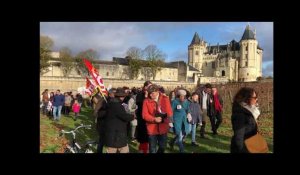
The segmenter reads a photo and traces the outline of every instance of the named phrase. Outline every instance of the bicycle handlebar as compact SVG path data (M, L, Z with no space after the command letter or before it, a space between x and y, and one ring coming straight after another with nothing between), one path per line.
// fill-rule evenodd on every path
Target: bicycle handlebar
M63 134L67 134L72 133L74 134L79 128L82 128L91 129L91 125L84 125L82 124L73 130L69 131L61 130L62 135Z

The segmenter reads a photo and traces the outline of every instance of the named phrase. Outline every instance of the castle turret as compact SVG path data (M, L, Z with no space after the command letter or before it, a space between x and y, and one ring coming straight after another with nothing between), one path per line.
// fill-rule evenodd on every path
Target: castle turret
M197 32L196 31L190 45L188 47L188 64L194 67L199 70L203 69L202 68L203 58L203 54L205 51L205 43L202 36L202 38L201 40Z
M258 59L257 51L258 43L255 37L255 33L250 29L249 23L246 27L242 37L239 43L240 45L240 51L239 70L239 81L249 82L250 81L256 81L257 78L260 70L259 66L259 62L262 61Z

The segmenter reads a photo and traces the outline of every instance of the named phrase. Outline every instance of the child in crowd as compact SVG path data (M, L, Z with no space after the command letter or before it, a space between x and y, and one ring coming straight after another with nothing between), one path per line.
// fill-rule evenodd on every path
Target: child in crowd
M80 103L79 105L78 100L75 100L73 105L72 108L74 113L75 113L74 119L76 122L77 118L78 114L79 114L80 108Z

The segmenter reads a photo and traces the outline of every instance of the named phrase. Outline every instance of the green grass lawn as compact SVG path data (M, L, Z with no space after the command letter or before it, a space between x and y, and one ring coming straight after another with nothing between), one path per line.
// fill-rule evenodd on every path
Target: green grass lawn
M72 135L66 135L62 137L58 137L61 129L68 131L74 129L82 123L86 125L91 124L93 129L79 129L76 136L78 142L82 145L88 140L98 140L98 135L95 127L95 123L94 119L91 114L93 109L87 108L82 108L82 110L76 122L72 119L74 114L71 111L70 115L62 115L60 122L55 122L51 120L46 116L40 115L40 153L62 153L66 144L71 140ZM207 134L206 133L207 139L200 138L199 128L197 128L196 141L200 146L196 147L191 146L191 135L188 135L186 139L184 144L186 153L230 153L230 140L232 136L232 132L230 119L230 115L223 115L223 122L220 127L218 131L219 135L212 135L209 121L206 128ZM262 114L259 121L259 127L262 134L266 139L268 143L271 154L273 151L273 115ZM133 143L129 141L129 147L131 153L137 153L138 143ZM167 145L166 153L179 153L178 146L174 145L174 150L170 150L169 144ZM173 133L168 133L168 141L174 137Z

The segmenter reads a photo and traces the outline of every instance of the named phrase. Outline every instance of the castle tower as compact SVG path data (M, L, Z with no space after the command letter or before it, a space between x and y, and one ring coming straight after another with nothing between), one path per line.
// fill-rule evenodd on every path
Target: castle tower
M238 80L241 81L245 82L256 81L258 76L262 76L258 74L260 74L261 70L262 57L259 56L259 52L258 49L263 50L259 48L258 47L258 43L256 39L255 33L250 29L250 25L248 24L239 43L240 45L240 54L239 67L239 71Z
M188 64L194 67L199 70L202 70L203 57L203 53L204 53L206 45L202 38L202 41L196 31L190 45L188 47Z

